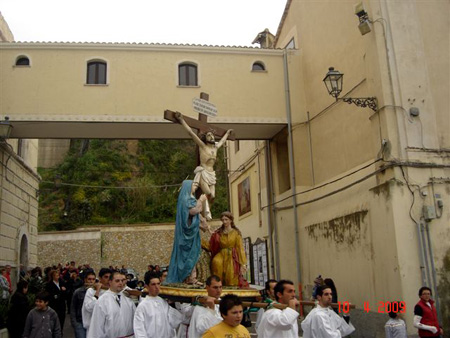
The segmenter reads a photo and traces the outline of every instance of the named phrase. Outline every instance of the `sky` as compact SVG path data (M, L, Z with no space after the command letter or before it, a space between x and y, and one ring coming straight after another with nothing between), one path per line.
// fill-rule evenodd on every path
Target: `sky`
M109 0L0 0L0 11L8 24L16 41L65 42L131 42L154 43L170 43L260 47L251 44L256 35L267 27L275 36L287 0L228 0L224 1L214 0L129 0L125 1Z

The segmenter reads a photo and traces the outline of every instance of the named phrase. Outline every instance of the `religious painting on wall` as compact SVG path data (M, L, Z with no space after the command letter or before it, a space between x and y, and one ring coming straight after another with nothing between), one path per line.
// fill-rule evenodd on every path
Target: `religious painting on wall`
M250 177L248 177L238 184L238 194L239 212L239 216L245 215L251 211L250 187Z

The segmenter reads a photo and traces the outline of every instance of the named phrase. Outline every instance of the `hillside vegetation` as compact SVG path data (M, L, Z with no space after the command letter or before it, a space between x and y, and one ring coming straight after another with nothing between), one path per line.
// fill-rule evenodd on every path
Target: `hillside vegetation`
M179 188L184 178L193 179L193 171L197 163L196 147L191 140L141 140L137 141L111 140L72 140L69 152L61 164L51 169L38 169L42 179L40 186L39 209L39 231L66 230L88 225L175 222L176 206ZM212 207L213 217L219 217L220 213L228 209L228 192L226 180L226 165L224 161L223 147L219 152L215 168L217 173L216 198Z

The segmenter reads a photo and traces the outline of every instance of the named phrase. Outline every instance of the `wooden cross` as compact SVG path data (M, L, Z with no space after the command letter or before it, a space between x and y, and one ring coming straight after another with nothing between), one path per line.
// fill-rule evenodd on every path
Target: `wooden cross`
M207 115L199 113L198 116L198 120L196 120L187 116L183 115L183 118L189 127L193 128L198 130L197 135L200 137L208 132L212 132L215 137L222 138L228 130L207 123ZM179 123L178 119L175 116L175 114L181 114L181 113L168 110L164 110L164 119L177 123ZM202 92L201 93L199 98L209 102L209 94ZM201 164L200 163L200 158L198 146L196 147L197 159L197 165ZM230 140L235 140L235 136L232 132L227 139Z
M198 135L202 134L206 134L208 132L212 132L217 138L222 138L228 130L212 125L213 124L208 124L207 120L207 116L199 113L198 120L191 118L187 116L183 115L183 117L186 122L190 127L198 130ZM180 112L176 112L169 110L164 110L164 118L175 123L180 123L175 116L175 114ZM200 94L200 98L207 101L209 100L209 95L203 92ZM228 140L236 140L233 132L228 138Z

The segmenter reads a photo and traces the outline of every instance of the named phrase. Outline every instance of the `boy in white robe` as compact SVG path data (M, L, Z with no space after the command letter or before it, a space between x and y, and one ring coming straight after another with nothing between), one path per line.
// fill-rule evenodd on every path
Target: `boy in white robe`
M265 297L264 302L270 304L276 300L274 290L278 280L270 279L265 283ZM255 325L255 330L257 330L264 314L265 313L265 309L261 308L257 313L257 317ZM269 305L268 308L270 308Z
M280 338L298 338L298 325L297 320L300 314L296 311L296 307L299 305L299 301L295 297L295 288L293 282L286 280L280 280L275 286L274 291L277 301L271 304L284 304L288 306L283 310L273 307L265 311L257 329L258 338L271 338L275 337Z
M347 322L332 310L330 306L332 302L332 290L326 285L318 287L317 296L318 303L317 307L312 310L301 324L303 331L303 338L339 338L344 337L352 333L355 329L351 323L347 324Z
M191 321L189 326L188 335L189 338L199 338L210 328L218 324L223 320L219 309L219 305L214 302L220 298L222 291L222 283L219 277L215 275L209 276L206 281L206 288L208 295L204 306L195 306L194 311L191 317Z
M110 283L110 289L105 292L97 301L94 308L87 338L115 338L119 337L123 338L128 337L133 337L133 319L136 308L133 301L129 298L124 296L122 292L126 284L126 276L120 272L116 271L111 274Z
M149 293L150 294L140 302L136 310L133 320L135 337L138 338L172 338L176 337L176 329L184 319L184 316L177 310L169 306L167 302L158 296L160 291L160 278L153 276L149 276L145 282Z
M195 306L189 303L182 303L176 302L175 304L175 308L182 314L184 319L183 320L180 325L177 331L177 338L188 338L188 332L189 326L191 319L192 314L194 310Z
M107 268L102 268L99 272L99 278L100 278L99 282L95 283L93 288L88 288L85 295L82 308L82 316L83 326L86 330L86 336L88 333L90 324L94 308L97 301L104 293L109 287L109 282L111 274L111 270Z

